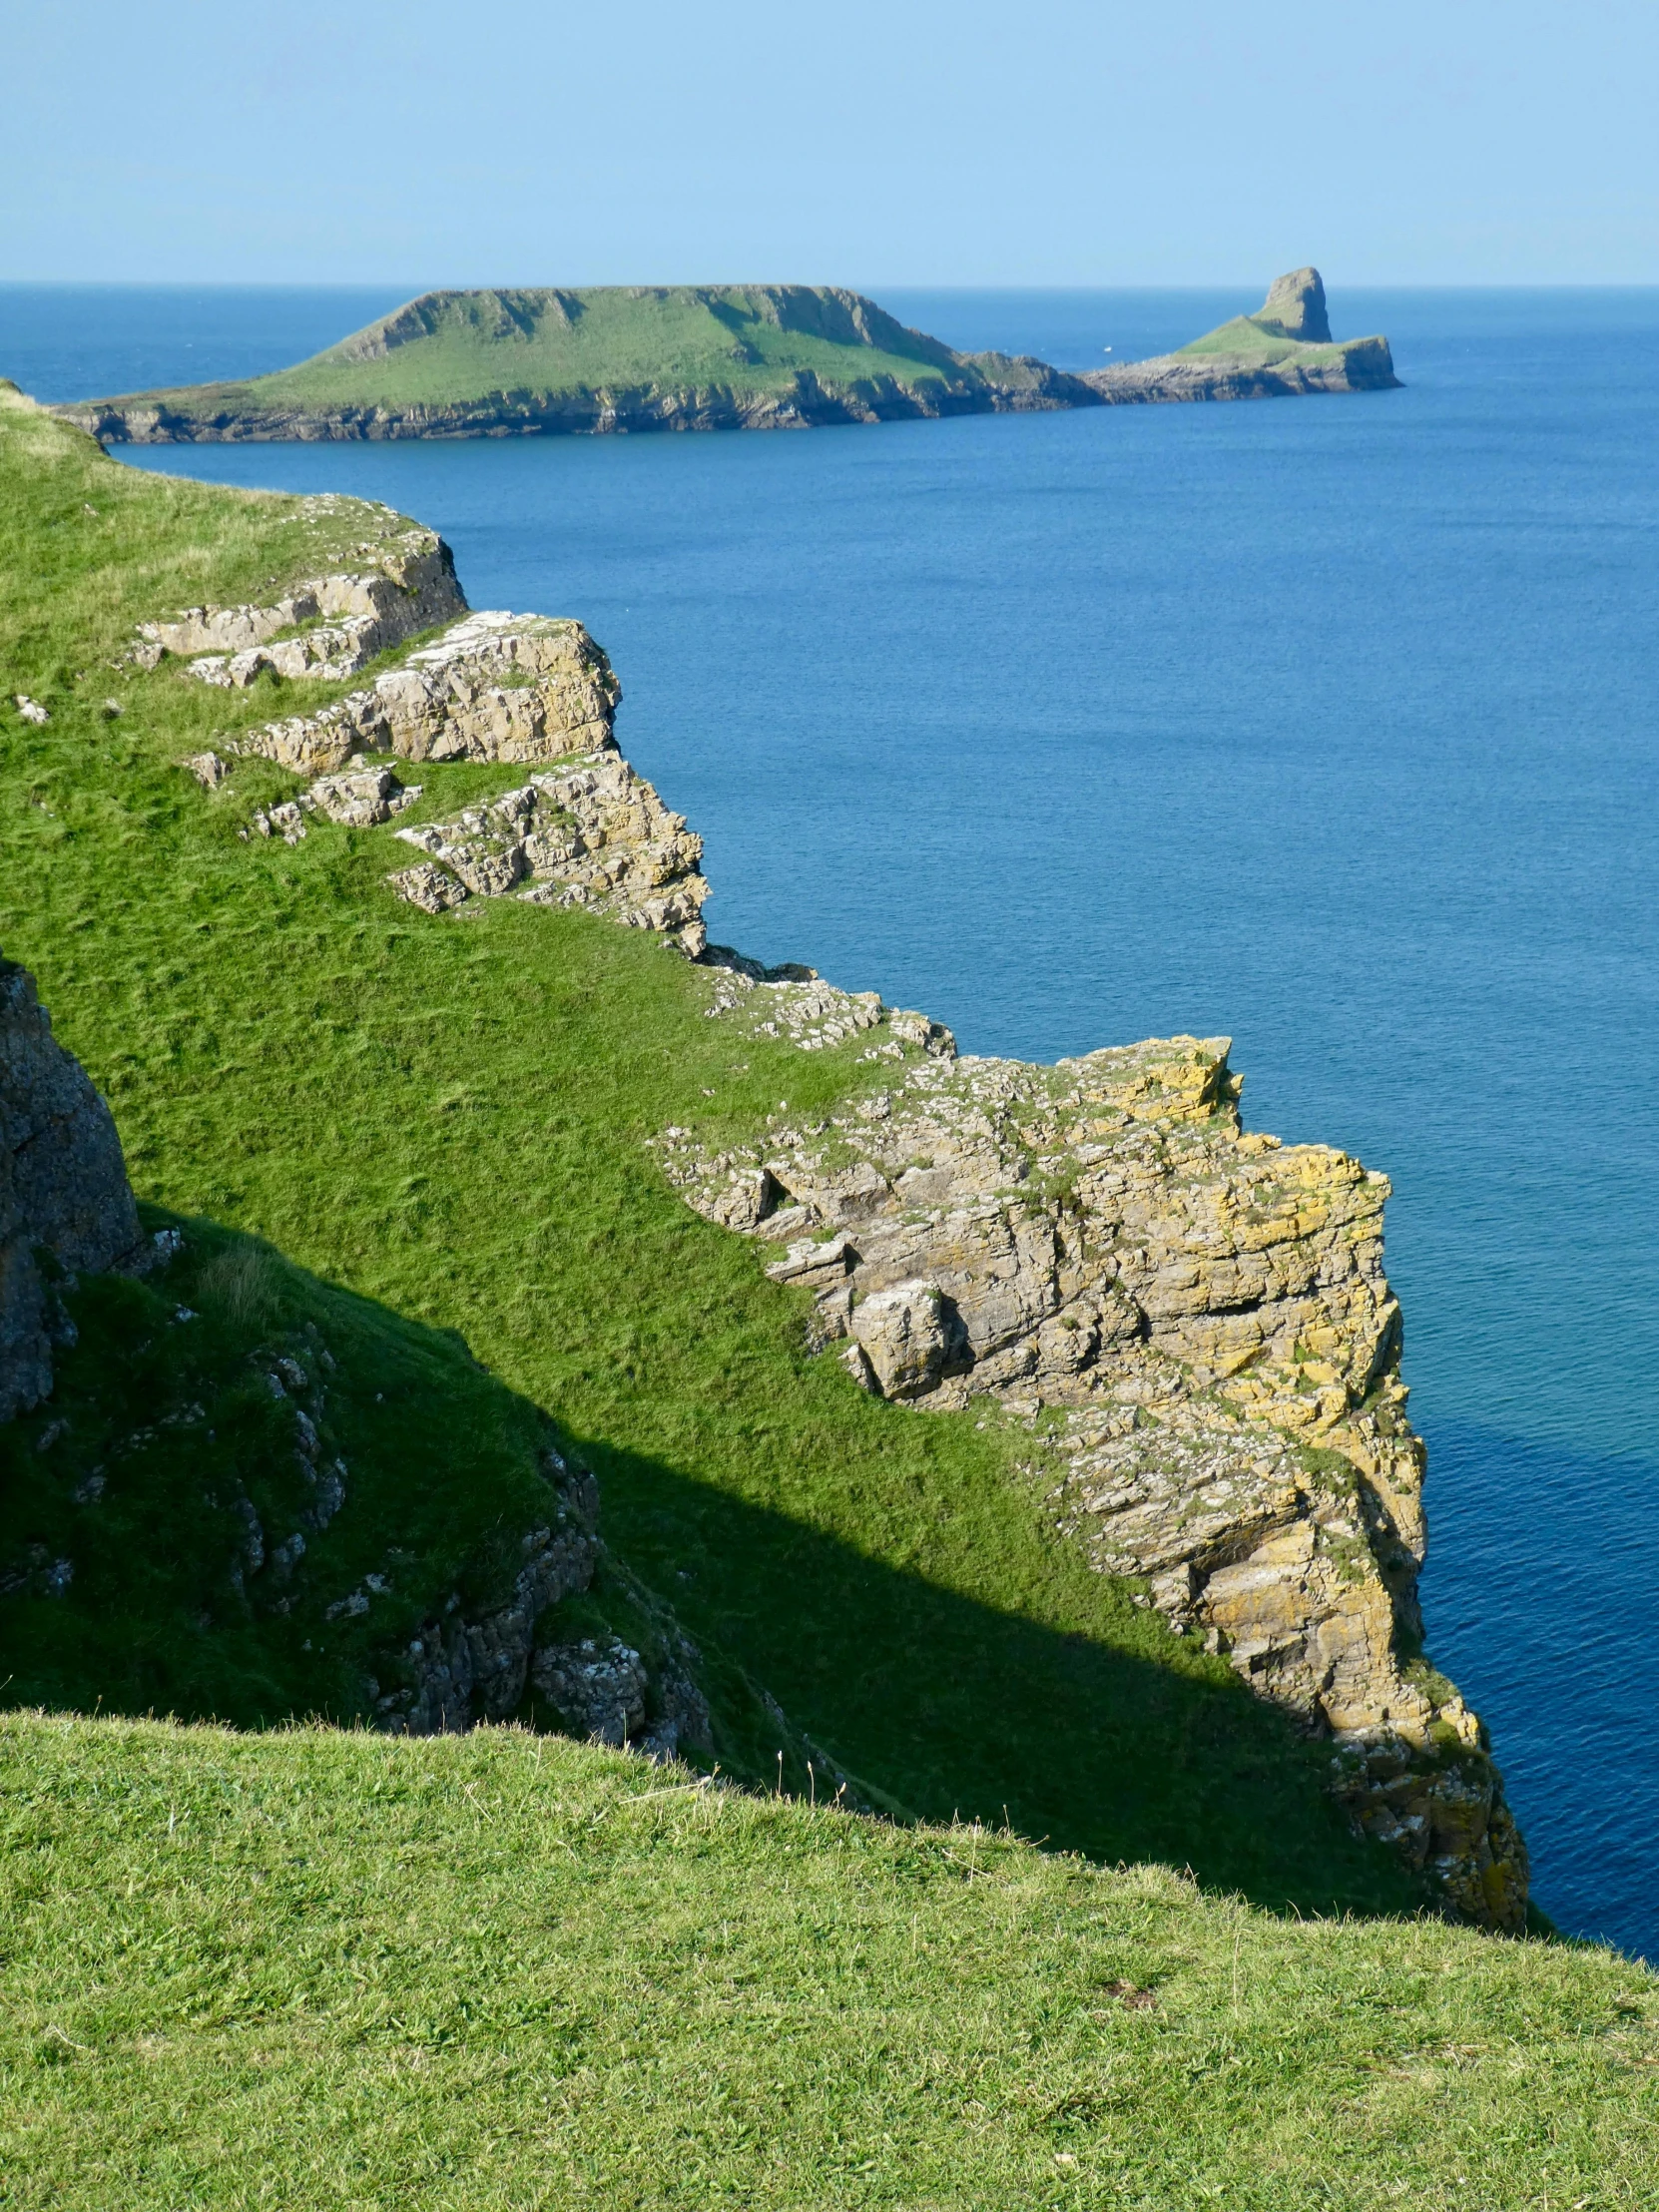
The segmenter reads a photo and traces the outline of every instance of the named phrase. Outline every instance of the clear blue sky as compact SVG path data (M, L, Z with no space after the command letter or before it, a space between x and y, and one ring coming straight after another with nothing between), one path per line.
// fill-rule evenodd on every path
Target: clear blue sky
M783 7L397 0L290 0L273 9L184 0L147 10L95 0L11 1L4 38L5 115L0 134L0 278L449 283L772 278L887 284L1238 283L1311 260L1341 282L1659 282L1659 7L1654 0L1398 0L1360 9L1319 0L1186 0L1173 4L907 0Z

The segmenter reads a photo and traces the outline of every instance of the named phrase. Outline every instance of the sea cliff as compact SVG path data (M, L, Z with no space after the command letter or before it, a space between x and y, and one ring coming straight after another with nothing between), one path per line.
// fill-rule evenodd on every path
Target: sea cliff
M1422 1655L1423 1446L1406 1419L1401 1318L1381 1264L1386 1181L1340 1152L1246 1131L1226 1040L1158 1039L1047 1065L963 1056L946 1029L794 967L771 971L707 939L701 841L618 753L612 717L621 691L602 651L576 623L473 613L316 716L255 725L188 767L210 793L236 757L265 757L310 780L249 830L296 843L327 822L391 823L409 802L398 764L442 760L514 768L518 781L480 788L461 814L392 830L423 858L388 869L385 883L438 924L479 899L585 911L658 934L700 968L708 1020L809 1053L855 1048L835 1105L804 1121L781 1111L741 1143L671 1126L651 1148L669 1182L709 1221L756 1242L771 1280L809 1294L812 1343L842 1346L850 1382L896 1405L993 1417L1019 1431L1021 1462L1056 1532L1190 1638L1331 1749L1330 1787L1357 1822L1428 1879L1447 1910L1508 1930L1525 1925L1528 1863L1479 1721ZM257 611L199 609L139 633L190 644L259 627ZM232 664L205 654L184 665L186 682L221 684ZM301 588L320 605L343 588L325 577Z

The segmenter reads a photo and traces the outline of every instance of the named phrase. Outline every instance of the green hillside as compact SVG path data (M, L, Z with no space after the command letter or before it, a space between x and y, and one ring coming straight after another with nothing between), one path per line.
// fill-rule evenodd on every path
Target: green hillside
M857 293L828 287L760 285L509 289L429 292L297 366L245 382L185 387L86 402L61 410L102 437L153 440L239 437L474 434L489 429L757 426L1074 403L1082 388L1042 363L992 354L965 356L900 323Z
M415 1743L303 1730L266 1737L14 1717L0 1724L0 2163L7 2205L64 2212L172 2212L181 2205L385 2208L903 2207L1384 2212L1608 2212L1651 2205L1659 2178L1659 1983L1607 1952L1498 1940L1432 1923L1276 1920L1161 1867L1103 1870L970 1826L909 1832L793 1802L721 1793L598 1750L501 1730Z

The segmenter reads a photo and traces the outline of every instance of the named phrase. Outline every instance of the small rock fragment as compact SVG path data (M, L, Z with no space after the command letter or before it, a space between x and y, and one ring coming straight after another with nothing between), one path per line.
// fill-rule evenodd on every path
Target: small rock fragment
M386 878L389 885L411 903L431 914L439 914L462 903L469 895L465 886L444 869L428 861L393 873Z

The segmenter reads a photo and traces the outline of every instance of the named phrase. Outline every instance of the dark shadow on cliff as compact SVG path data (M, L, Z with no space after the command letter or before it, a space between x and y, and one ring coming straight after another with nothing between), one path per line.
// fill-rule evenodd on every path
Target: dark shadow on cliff
M524 1534L549 1518L553 1502L541 1457L556 1435L545 1413L480 1368L457 1333L419 1323L313 1276L257 1237L143 1206L144 1228L184 1241L143 1276L91 1275L64 1291L70 1329L60 1328L50 1396L0 1429L0 1701L69 1710L167 1714L258 1728L308 1715L344 1722L369 1718L389 1664L452 1596L474 1616L510 1593Z
M737 1500L656 1460L584 1438L578 1446L600 1476L607 1535L643 1577L669 1597L690 1631L738 1661L848 1771L921 1820L975 1819L1105 1863L1155 1861L1190 1870L1207 1889L1241 1893L1268 1910L1306 1914L1412 1912L1424 1895L1381 1847L1356 1837L1323 1789L1331 1753L1195 1654L1169 1665L1088 1635L1062 1632L895 1569L790 1517Z
M311 1276L254 1237L144 1208L147 1229L183 1229L184 1250L149 1278L89 1277L69 1299L80 1340L60 1353L52 1397L0 1429L0 1700L63 1709L169 1713L259 1728L300 1717L368 1721L389 1663L454 1596L476 1618L509 1592L522 1538L550 1509L540 1461L557 1434L545 1411L476 1365L462 1340ZM574 1438L601 1481L601 1533L702 1641L723 1760L750 1782L770 1781L780 1745L757 1684L878 1801L924 1820L974 1819L1106 1862L1159 1860L1279 1912L1409 1912L1421 1896L1381 1849L1353 1837L1322 1788L1328 1755L1202 1655L1163 1645L1162 1628L1121 1606L1098 1633L1069 1633L880 1561L789 1515L745 1502L641 1453ZM319 1515L315 1471L342 1468L341 1500Z

